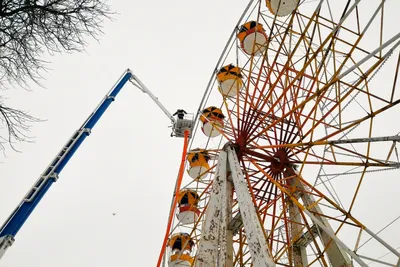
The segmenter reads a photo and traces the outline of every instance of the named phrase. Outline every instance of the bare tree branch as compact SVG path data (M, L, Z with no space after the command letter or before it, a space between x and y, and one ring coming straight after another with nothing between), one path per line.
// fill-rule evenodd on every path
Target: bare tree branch
M0 102L0 138L0 149L4 149L4 144L7 143L12 148L17 151L14 145L15 142L19 142L23 141L26 142L31 140L31 137L27 135L30 127L33 122L37 122L40 120L30 115L27 112L11 108L4 106L2 102Z
M21 86L29 89L28 83L32 81L39 84L48 63L42 59L46 53L51 54L65 52L83 51L86 44L86 37L97 39L98 35L102 33L101 28L104 19L109 19L112 13L105 0L0 0L0 86ZM15 141L23 141L27 139L25 133L29 131L28 124L38 120L24 112L6 107L2 101L0 107L0 121L9 133L7 137L0 135L0 139L11 144Z

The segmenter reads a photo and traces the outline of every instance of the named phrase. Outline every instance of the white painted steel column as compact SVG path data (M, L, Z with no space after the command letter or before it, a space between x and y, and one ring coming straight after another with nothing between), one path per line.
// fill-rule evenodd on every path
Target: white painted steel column
M228 154L228 165L229 165L239 205L239 207L245 230L252 261L253 267L272 267L276 265L271 258L266 239L263 233L262 226L259 220L248 189L246 181L243 174L235 151L231 145L228 145L224 147Z
M288 204L289 215L290 219L290 224L291 228L290 233L291 238L298 237L302 236L303 233L302 228L302 222L300 213L298 208L289 197L286 200ZM292 251L293 253L292 258L293 266L296 267L303 267L308 265L308 263L306 251L306 247L304 246L297 246L293 244L292 245Z
M341 248L342 251L346 251L349 255L351 255L354 260L362 266L364 267L368 267L368 266L365 262L361 260L361 258L357 255L340 240L331 229L330 225L328 228L320 219L319 219L308 210L304 210L304 211L314 222L316 224L321 228L322 232L331 238L332 238L333 242L331 243ZM350 263L346 265L335 265L331 262L332 266L343 267L352 266L354 265ZM331 255L328 254L330 262L332 259L336 260L336 258L331 258Z
M227 168L227 154L225 151L221 151L219 155L215 177L213 183L213 189L205 216L205 220L202 227L202 231L198 250L195 267L211 267L215 266L217 262L219 238L219 233L221 222L221 212L223 199L222 198L222 193L226 190L223 186L226 184Z
M333 267L349 267L353 266L349 257L344 248L339 245L336 239L332 239L331 235L323 229L329 229L329 232L334 232L328 221L324 216L314 215L312 219L313 219L314 223L319 226L323 225L323 228L320 227L320 231L319 231L321 240L326 248L326 252L328 256L329 260ZM297 176L288 180L290 185L297 188L300 193L300 197L303 202L305 207L310 207L309 210L315 214L324 214L317 203L314 198L311 194L303 193L309 191L297 177L299 173L293 169L287 169L284 174L285 177L289 177L295 175ZM316 218L319 222L314 222Z
M225 267L233 267L233 235L232 231L227 228L232 219L232 184L225 175L225 179L223 179L221 191L222 196L221 199L222 199L221 216L219 236L219 243L220 247L218 261L218 266Z

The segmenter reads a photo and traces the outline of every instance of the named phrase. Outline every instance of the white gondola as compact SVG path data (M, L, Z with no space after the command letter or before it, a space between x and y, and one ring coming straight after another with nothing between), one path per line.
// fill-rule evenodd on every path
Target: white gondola
M278 16L286 16L292 13L296 8L298 6L299 0L266 0L267 6L271 13Z

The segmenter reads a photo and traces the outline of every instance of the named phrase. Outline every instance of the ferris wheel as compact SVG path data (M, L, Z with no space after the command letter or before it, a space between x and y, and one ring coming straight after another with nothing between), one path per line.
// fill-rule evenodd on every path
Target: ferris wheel
M308 1L290 0L264 0L250 2L240 19L219 60L205 93L195 118L196 124L184 146L183 159L176 186L166 233L157 266L399 266L400 262L399 235L396 230L396 196L391 194L400 184L398 180L400 164L398 156L400 100L398 75L400 62L400 34L396 28L396 12L400 10L399 1L323 0ZM394 211L393 217L378 217L377 209ZM381 236L384 231L392 232L387 241Z

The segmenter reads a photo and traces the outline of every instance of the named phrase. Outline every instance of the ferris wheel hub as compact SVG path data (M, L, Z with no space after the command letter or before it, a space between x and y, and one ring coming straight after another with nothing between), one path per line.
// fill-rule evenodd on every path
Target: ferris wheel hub
M288 161L289 163L287 152L283 149L279 149L274 155L272 160L271 161L270 169L271 169L272 174L278 175L282 173L284 173L283 172L287 166Z

